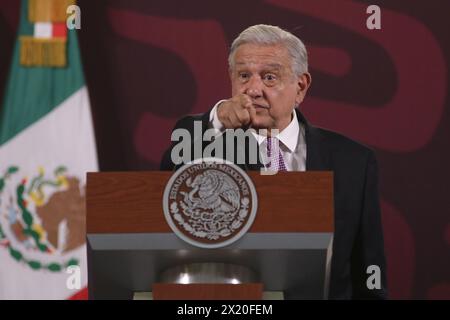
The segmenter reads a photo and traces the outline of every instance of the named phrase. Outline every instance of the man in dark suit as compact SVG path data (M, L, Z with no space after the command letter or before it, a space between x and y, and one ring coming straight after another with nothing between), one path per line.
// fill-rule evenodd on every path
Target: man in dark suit
M254 129L244 145L234 145L234 160L241 149L245 152L245 163L237 163L247 170L265 169L280 171L331 170L334 174L335 220L335 230L330 280L329 299L356 299L387 298L386 279L386 268L379 201L376 158L373 152L366 147L339 134L312 126L297 108L302 102L311 83L311 76L308 72L307 53L303 43L295 36L277 27L265 25L256 25L246 29L235 39L230 49L229 62L229 70L232 87L232 98L218 102L210 111L202 115L187 116L177 122L175 129L184 129L194 135L191 143L201 140L203 149L212 142L202 141L203 133L209 129L216 129L216 139L224 139L230 129ZM180 161L175 157L181 157L173 153L175 142L161 160L161 170L173 170ZM255 139L258 154L262 149L267 151L268 161L253 163L249 162L250 139ZM370 271L373 266L379 271L379 281L373 285L369 284ZM224 143L224 156L230 146ZM194 129L197 120L201 131ZM267 132L257 133L261 129L267 129ZM278 148L270 148L273 144Z

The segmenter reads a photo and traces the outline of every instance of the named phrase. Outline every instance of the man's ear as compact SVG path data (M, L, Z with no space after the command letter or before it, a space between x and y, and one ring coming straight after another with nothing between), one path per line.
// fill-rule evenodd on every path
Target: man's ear
M303 101L309 87L310 87L312 80L311 74L307 72L306 72L297 78L297 93L296 102L298 106L302 101Z

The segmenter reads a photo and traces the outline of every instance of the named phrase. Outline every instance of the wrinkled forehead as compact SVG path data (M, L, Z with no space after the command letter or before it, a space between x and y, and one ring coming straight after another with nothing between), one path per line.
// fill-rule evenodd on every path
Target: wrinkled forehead
M245 67L252 68L267 68L275 70L282 70L291 67L291 60L287 49L281 45L266 45L244 44L237 48L234 57L234 68L241 68Z
M234 66L238 69L240 68L251 67L260 67L265 69L278 70L282 70L286 68L287 67L280 63L275 62L271 63L266 63L256 60L248 60L246 61L237 62Z

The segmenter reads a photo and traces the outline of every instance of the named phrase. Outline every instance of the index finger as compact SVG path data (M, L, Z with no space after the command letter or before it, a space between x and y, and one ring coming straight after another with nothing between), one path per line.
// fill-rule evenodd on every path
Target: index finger
M249 96L245 94L241 94L240 97L240 101L241 105L245 108L247 108L252 105L252 100Z

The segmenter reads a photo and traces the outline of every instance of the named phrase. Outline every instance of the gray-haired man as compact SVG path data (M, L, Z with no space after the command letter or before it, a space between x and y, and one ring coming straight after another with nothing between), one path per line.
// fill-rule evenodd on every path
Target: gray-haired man
M386 279L386 269L379 202L376 159L374 153L366 147L337 133L311 126L297 108L302 102L311 83L311 76L308 72L307 53L304 45L296 36L275 26L255 25L244 30L233 42L229 56L229 73L232 86L232 97L218 102L210 111L202 115L187 116L177 122L175 129L182 128L194 133L194 121L201 122L202 133L211 128L223 133L226 129L249 128L269 130L267 134L252 133L260 149L266 150L274 139L279 143L279 152L275 154L277 161L270 161L269 165L276 170L298 171L313 170L330 170L334 172L335 216L335 230L331 271L329 299L387 298ZM381 271L380 287L367 286L368 268L374 265ZM175 166L172 152L175 142L164 155L161 164L161 170L172 170ZM243 163L242 168L249 170L260 169L264 164ZM270 129L277 129L276 134L271 135ZM204 149L210 142L203 142ZM194 136L193 141L202 138Z

